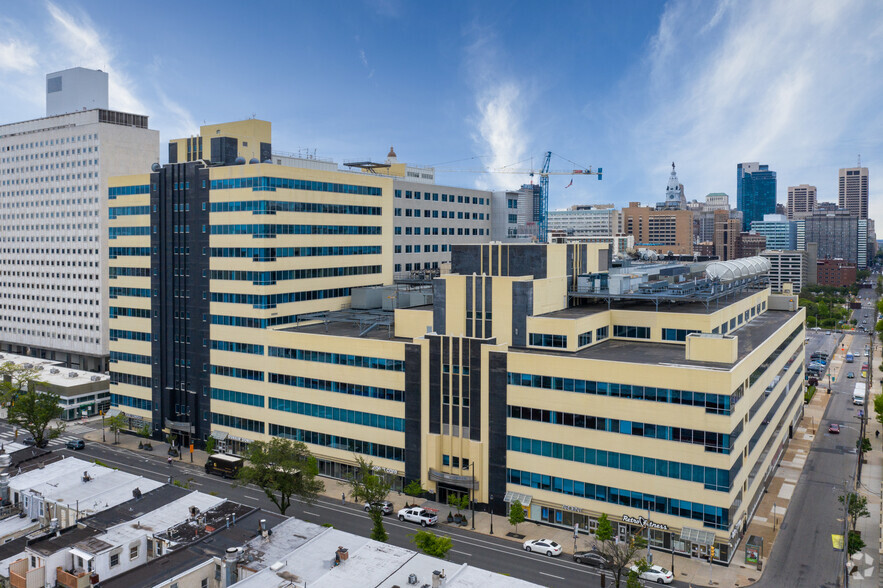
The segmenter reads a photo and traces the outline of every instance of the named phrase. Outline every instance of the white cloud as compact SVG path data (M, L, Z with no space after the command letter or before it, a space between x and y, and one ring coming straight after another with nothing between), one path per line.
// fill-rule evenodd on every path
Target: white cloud
M58 39L64 49L68 64L63 67L74 67L79 66L106 71L109 75L109 95L111 108L131 113L150 114L149 110L142 101L135 97L138 92L136 85L126 72L116 66L113 51L85 13L75 16L49 1L47 8L52 18L52 26L56 29L54 38Z
M35 56L35 48L18 39L10 39L5 41L0 40L0 71L28 72L33 70L37 64Z
M875 124L883 90L883 54L870 49L879 44L883 22L883 5L871 3L815 1L757 0L719 5L677 2L667 6L654 39L649 43L645 68L630 78L632 92L642 92L650 108L635 118L629 141L642 178L634 188L635 198L650 203L661 197L668 162L675 160L689 198L702 199L707 192L725 191L735 198L735 165L741 161L760 161L778 172L779 201L785 201L787 186L802 183L817 184L821 200L836 199L837 168L852 165L859 150L877 157L882 140Z

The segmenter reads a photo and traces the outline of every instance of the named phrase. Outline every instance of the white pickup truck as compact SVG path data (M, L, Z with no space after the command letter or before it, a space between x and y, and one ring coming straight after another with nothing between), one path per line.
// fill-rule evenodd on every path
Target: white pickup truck
M401 521L407 521L421 524L423 527L436 525L438 520L437 513L428 510L420 507L412 507L410 508L405 508L398 511L398 519Z

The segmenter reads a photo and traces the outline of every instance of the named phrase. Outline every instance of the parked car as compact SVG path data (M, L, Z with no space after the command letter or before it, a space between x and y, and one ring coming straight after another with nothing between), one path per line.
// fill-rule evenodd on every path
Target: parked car
M572 559L576 562L599 568L606 569L610 566L609 562L605 556L596 551L587 551L583 552L575 552Z
M828 432L832 434L839 434L840 432L840 428L839 424L835 423L831 423L828 428Z
M407 521L417 523L424 527L436 525L438 520L438 516L436 512L419 507L412 507L410 508L404 508L398 511L398 519L401 521Z
M204 467L206 473L217 475L227 478L235 478L238 473L244 465L245 461L242 457L229 454L225 454L218 453L209 456Z
M652 565L650 569L639 576L642 579L651 581L662 584L671 584L673 580L673 576L672 572L658 565ZM637 566L631 566L629 570L637 572L638 570Z
M22 440L22 444L26 446L37 446L41 448L46 448L48 445L48 440L44 439L43 438L39 444L37 444L33 437L28 437Z
M392 514L393 510L393 504L389 501L384 501L375 503L380 509L381 513L384 515L388 515ZM371 510L371 505L366 502L363 509L367 512Z
M66 446L67 449L76 450L81 450L85 448L84 440L80 439L71 440L67 441Z
M562 552L562 546L556 542L546 539L538 539L536 540L528 540L524 542L524 549L529 552L535 552L547 555L548 556L559 556Z
M847 374L847 378L850 379L854 379L855 375L854 372L848 372Z

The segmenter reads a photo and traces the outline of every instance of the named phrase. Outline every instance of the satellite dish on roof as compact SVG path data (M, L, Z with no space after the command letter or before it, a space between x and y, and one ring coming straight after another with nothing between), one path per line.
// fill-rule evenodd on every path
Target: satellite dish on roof
M240 157L235 158L234 163L236 165L244 165L246 162L245 158L244 158L240 156Z
M161 169L161 167L159 163L156 162L152 164L151 167L152 172L159 172Z
M252 158L249 160L249 164L256 164L260 163L259 159L257 158Z

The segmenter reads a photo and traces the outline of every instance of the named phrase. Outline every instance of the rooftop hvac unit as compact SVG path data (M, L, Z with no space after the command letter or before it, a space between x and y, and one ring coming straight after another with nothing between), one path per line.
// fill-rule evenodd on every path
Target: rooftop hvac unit
M72 371L68 373L68 377L71 378L76 378L78 374L77 373L77 372Z
M51 374L55 374L60 373L60 370L58 368L52 367L54 368L50 368L49 373Z
M98 375L92 375L90 379L92 382L96 382L101 380L101 377Z

